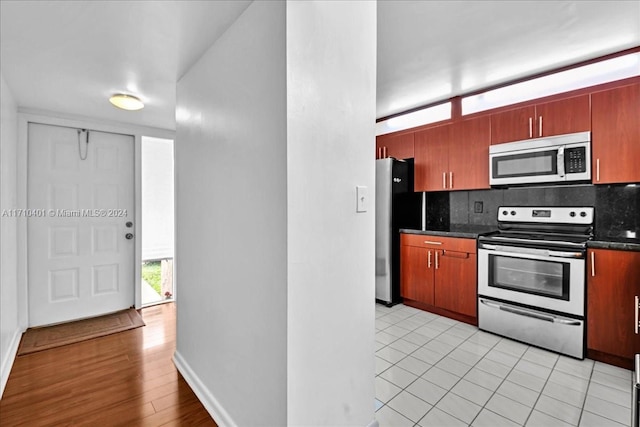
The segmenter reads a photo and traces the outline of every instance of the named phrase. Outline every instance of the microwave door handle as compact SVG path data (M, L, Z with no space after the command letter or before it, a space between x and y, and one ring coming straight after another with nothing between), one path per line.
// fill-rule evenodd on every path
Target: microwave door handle
M563 178L565 175L565 161L564 150L564 146L562 146L558 148L557 157L557 169L559 177Z

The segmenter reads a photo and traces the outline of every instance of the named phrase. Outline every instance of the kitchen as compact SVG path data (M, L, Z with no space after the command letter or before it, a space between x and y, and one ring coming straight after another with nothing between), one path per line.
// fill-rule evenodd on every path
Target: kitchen
M636 118L640 102L640 81L633 71L628 78L581 87L568 77L569 89L537 96L518 87L529 84L526 80L471 96L495 99L491 92L518 92L521 98L470 110L464 97L451 100L449 118L438 117L395 132L383 131L377 136L377 181L392 184L378 187L376 282L376 301L390 308L399 303L462 322L527 345L591 363L596 361L632 371L640 346L638 335L638 294L640 290L640 176L636 164L640 154L640 126ZM401 393L394 397L380 391L384 403L402 414ZM490 406L486 399L476 403L521 424L527 420ZM385 333L387 323L382 315L380 340L393 347ZM533 78L537 87L547 87L543 81L558 76L552 74ZM618 422L630 421L632 415L620 405ZM539 410L574 424L581 418L563 418L551 409ZM377 374L393 383L400 382L383 370ZM402 115L378 122L380 130ZM589 409L581 417L588 425ZM578 70L590 67L588 63L575 66ZM441 358L428 359L438 367ZM479 359L463 365L470 369ZM632 389L627 373L627 389ZM442 369L456 375L455 369ZM563 69L559 74L575 72Z
M80 80L83 70L109 69L104 58L112 58L119 78L132 58L153 65L166 58L156 69L168 74L169 90L155 101L178 96L177 112L152 123L142 121L159 107L152 102L137 116L111 110L103 92L124 86L123 80L77 85L98 91L74 89L76 84L54 85L56 72L42 78L42 67L37 67L23 92L12 68L41 55L25 49L15 62L6 61L5 50L18 40L3 36L3 146L13 131L15 167L3 150L3 186L13 183L4 173L24 169L22 126L5 126L5 100L14 91L14 116L40 108L67 119L90 114L97 121L139 121L142 125L176 128L177 221L178 267L177 277L184 288L178 299L178 359L190 384L204 392L197 395L223 425L289 424L313 423L366 425L373 417L373 288L374 273L373 210L355 213L355 186L365 185L371 193L374 186L373 123L376 102L376 8L380 24L392 15L392 2L380 2L376 7L364 2L289 2L278 9L280 3L252 2L219 41L204 37L217 14L193 13L188 23L198 37L181 39L170 24L155 32L137 27L177 16L175 3L128 2L126 14L114 13L111 4L124 7L125 2L49 3L43 15L35 2L3 2L3 31L15 26L36 27L19 35L35 34L36 47L50 41L54 46L47 51L63 54L68 42L58 38L79 27L86 33L68 39L96 41L92 29L104 30L123 16L129 16L117 42L101 44L108 53L89 62L81 55L72 56L73 79ZM426 40L425 57L447 75L460 75L447 67L447 55L439 50L452 18L477 19L481 1L456 8L454 2L406 2L403 6L430 6L419 18L420 26L437 32ZM588 42L599 53L586 54L576 42L564 45L559 65L635 47L638 41L611 43L599 35ZM2 327L11 332L10 313L25 316L19 297L27 282L18 272L16 281L3 279ZM482 213L470 214L454 223L488 222L492 190L480 190L481 199L470 198L471 190L452 191L449 197L460 197L461 205L449 202L449 217L456 207L483 202ZM180 40L189 51L198 41L203 49L176 69L167 50L182 55L169 40ZM538 23L582 4L548 3L552 10L529 6L529 15L538 14ZM310 84L282 85L284 63L308 78ZM25 102L24 93L43 101L56 85L69 92L46 106ZM33 9L27 19L8 19L4 8L22 3ZM482 46L489 48L493 43L465 44L466 34L454 44L467 47L465 58ZM493 3L491 12L511 24L500 11L524 5ZM613 33L631 13L617 16L615 26L595 25L600 31ZM539 55L555 43L544 37L531 53ZM499 79L505 79L550 66L543 62ZM514 20L507 33L540 36L540 31L516 32L521 23ZM68 9L88 18L70 22L60 9ZM306 120L301 123L282 113L293 108ZM274 31L283 27L286 10L287 48L283 48L283 35ZM314 22L327 19L328 27L290 24ZM11 259L3 258L2 274L10 274ZM93 101L79 108L72 102L84 97ZM211 2L183 2L192 8L203 7ZM433 84L438 73L432 70L424 75ZM237 118L248 119L252 126L237 126ZM463 325L455 325L457 334L467 333ZM401 30L403 21L387 20ZM453 185L458 185L459 174L453 170ZM378 97L384 100L384 85L379 86ZM210 268L217 272L214 280L208 280ZM67 49L73 53L92 51L88 49ZM312 58L286 55L303 52ZM330 51L332 61L318 54ZM431 326L446 327L446 319ZM325 96L309 97L309 90ZM230 124L213 129L209 124ZM316 30L312 38L304 28ZM283 130L282 123L297 125ZM353 33L366 35L356 41ZM140 55L121 55L131 50ZM262 209L255 215L256 201ZM99 8L95 16L87 12ZM442 192L427 193L429 198Z

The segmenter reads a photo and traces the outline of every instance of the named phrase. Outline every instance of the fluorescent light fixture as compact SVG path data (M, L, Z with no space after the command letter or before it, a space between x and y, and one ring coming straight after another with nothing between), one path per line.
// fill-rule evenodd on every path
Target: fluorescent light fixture
M132 111L139 110L143 108L144 106L143 102L138 98L132 95L122 94L114 94L114 95L110 97L109 101L115 106L121 109Z
M463 98L462 103L462 114L464 115L538 98L622 79L640 75L640 52L626 55L594 63L525 81Z
M395 117L376 123L376 135L381 135L393 132L411 128L440 121L446 120L451 118L451 103L449 102L438 105Z

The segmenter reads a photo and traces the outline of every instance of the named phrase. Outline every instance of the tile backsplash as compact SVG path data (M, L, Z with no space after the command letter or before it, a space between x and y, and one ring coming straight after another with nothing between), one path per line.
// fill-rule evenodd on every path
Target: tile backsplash
M595 227L596 237L608 237L640 239L640 185L587 185L536 187L527 188L523 187L485 190L427 193L427 229L442 229L450 224L497 226L497 210L499 206L594 206L596 222ZM475 212L475 208L481 207L476 202L482 202L482 212ZM449 216L449 224L445 224L447 211Z

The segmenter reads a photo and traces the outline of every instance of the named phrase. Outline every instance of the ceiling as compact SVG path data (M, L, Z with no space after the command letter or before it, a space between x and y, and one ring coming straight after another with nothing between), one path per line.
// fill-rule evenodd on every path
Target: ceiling
M168 129L175 129L176 82L252 2L247 1L17 1L1 0L0 5L0 65L2 74L21 108L43 110ZM640 1L378 1L378 58L377 117L383 117L495 84L640 45ZM115 92L124 92L140 96L147 106L141 111L127 112L112 107L106 99Z
M0 66L3 76L20 107L65 113L167 129L175 129L176 82L226 30L248 6L251 0L212 1L14 1L0 0ZM146 105L142 111L129 112L117 109L108 102L108 98L115 92L123 92L139 96Z

